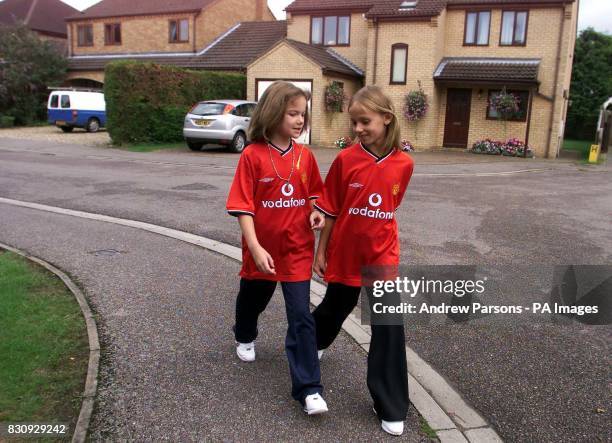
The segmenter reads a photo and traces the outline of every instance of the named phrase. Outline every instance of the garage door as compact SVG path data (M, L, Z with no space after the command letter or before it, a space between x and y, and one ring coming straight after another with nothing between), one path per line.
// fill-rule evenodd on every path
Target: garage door
M304 90L311 92L312 90L312 80L296 80L274 79L268 79L266 80L256 80L256 87L257 95L256 100L259 100L265 91L274 81L279 80L283 80L287 81ZM311 144L310 133L312 128L308 128L297 140L299 143L306 144ZM308 107L310 111L312 121L312 105L311 100L308 103Z

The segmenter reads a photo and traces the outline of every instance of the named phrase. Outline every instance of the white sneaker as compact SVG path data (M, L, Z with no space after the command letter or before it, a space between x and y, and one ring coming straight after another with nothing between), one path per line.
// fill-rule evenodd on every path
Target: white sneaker
M312 394L305 397L305 401L304 410L308 415L314 415L324 413L328 411L328 407L325 401L320 394Z
M320 361L324 353L324 350L319 350L317 351L318 353L318 358Z
M399 436L403 434L404 426L404 421L389 421L381 420L381 426L384 431L390 434L395 436ZM377 415L376 409L373 406L373 412Z
M390 434L395 436L399 436L403 434L404 428L404 422L402 421L389 421L381 420L381 426L384 431Z
M241 361L248 362L253 362L255 359L255 346L254 341L250 343L238 343L237 345L236 352Z

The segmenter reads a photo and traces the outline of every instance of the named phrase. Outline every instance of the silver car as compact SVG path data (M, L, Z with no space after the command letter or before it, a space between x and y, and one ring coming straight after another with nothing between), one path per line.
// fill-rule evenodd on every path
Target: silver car
M247 131L252 113L256 106L256 102L241 100L210 100L197 103L185 116L183 132L186 143L191 150L198 151L206 144L216 144L227 145L232 152L241 153L247 144Z

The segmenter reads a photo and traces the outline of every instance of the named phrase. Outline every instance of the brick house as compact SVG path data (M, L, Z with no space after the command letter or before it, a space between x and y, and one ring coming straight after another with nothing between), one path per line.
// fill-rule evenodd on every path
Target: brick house
M50 41L54 43L63 54L67 51L67 35L65 19L78 11L70 6L59 0L5 0L0 2L0 25L11 25L19 23L23 23L38 35L40 39Z
M401 117L402 137L412 140L418 149L468 147L478 139L489 138L500 139L515 137L528 142L538 157L556 157L560 148L567 109L574 47L576 35L578 1L570 0L296 0L287 7L287 36L247 65L247 99L257 99L267 84L276 79L286 79L312 90L313 121L309 139L314 144L331 145L337 137L350 134L349 120L345 112L326 112L324 102L325 87L335 81L350 95L364 84L379 85L392 97L397 110L402 111L405 94L421 85L428 97L430 111L417 125ZM487 104L489 95L504 88L520 97L520 110L505 124L497 119L496 111Z
M237 29L241 22L263 22L276 20L264 0L175 0L171 1L157 0L104 0L81 12L68 17L66 21L69 39L69 64L68 83L75 86L101 86L104 81L104 65L112 60L130 59L148 61L187 67L197 67L200 57L214 41L229 31Z

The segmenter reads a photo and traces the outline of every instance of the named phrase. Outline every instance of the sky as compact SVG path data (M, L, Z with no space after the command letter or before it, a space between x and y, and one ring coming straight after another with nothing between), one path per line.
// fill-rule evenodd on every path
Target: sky
M601 32L606 32L612 35L612 0L580 0L579 27L579 31L590 26ZM283 9L293 0L268 0L268 4L277 19L284 19L284 14ZM98 2L100 0L61 0L80 10L84 9Z

